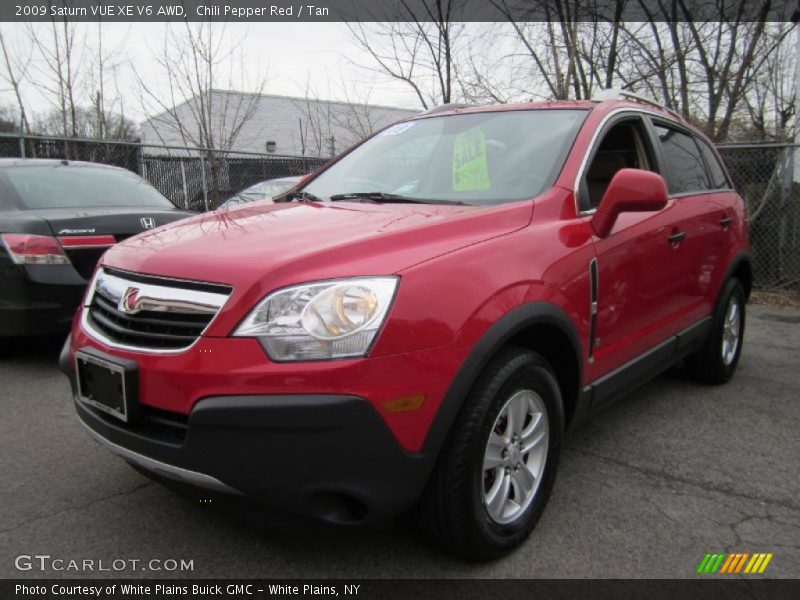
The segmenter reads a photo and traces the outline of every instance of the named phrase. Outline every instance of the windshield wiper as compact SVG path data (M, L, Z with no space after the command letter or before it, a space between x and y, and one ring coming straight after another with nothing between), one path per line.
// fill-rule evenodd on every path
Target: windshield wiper
M384 203L409 203L432 204L444 204L465 205L465 203L460 201L455 201L431 199L423 199L382 192L352 192L354 193L336 194L331 196L330 200L334 202L338 201L357 200L362 199Z
M291 191L273 198L273 202L290 202L294 200L303 200L315 202L323 202L323 200L311 193L304 191Z

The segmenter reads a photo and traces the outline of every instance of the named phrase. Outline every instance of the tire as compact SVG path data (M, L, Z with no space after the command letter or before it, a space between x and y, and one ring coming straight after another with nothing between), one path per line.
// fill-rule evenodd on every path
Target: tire
M734 373L738 364L744 339L746 307L746 300L743 287L737 279L730 279L725 285L717 303L712 322L712 327L707 339L701 349L685 358L685 363L690 374L699 381L714 384L721 384L730 380ZM735 318L731 317L735 312Z
M564 410L557 380L550 365L539 355L523 349L509 348L492 360L479 377L468 395L437 461L434 471L417 508L417 518L422 528L434 541L453 554L469 560L488 560L505 555L525 540L534 528L548 500L555 478L564 430ZM506 442L511 432L521 430L522 435L515 445ZM509 420L510 406L516 407L517 421ZM498 499L505 489L509 490L507 503ZM485 470L483 466L503 463ZM525 451L525 439L532 448ZM526 494L523 484L531 484ZM508 453L501 457L503 448ZM536 471L539 477L530 477ZM489 445L490 433L493 443Z

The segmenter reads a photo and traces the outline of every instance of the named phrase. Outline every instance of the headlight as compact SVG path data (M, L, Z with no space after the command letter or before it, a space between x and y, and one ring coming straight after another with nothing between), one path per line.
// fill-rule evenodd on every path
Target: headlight
M398 277L377 277L335 280L294 286L277 291L268 296L255 307L234 332L235 336L260 338L272 359L280 361L314 360L363 356L367 353L389 310L398 282Z

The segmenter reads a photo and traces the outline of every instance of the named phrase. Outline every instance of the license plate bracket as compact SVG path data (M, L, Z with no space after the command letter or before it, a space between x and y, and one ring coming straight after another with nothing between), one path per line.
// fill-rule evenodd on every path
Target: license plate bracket
M75 356L77 385L79 400L126 423L134 419L138 408L138 368L136 362L106 355L92 348L84 348L76 351Z

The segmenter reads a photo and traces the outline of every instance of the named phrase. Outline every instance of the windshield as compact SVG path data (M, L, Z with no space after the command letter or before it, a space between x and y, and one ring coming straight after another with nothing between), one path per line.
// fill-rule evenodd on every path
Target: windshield
M256 184L240 192L239 195L248 196L253 196L270 197L287 190L298 182L300 178L288 178L280 179L270 180Z
M274 197L294 186L299 181L300 177L289 177L264 181L247 188L239 192L221 204L219 208L231 208L243 204Z
M489 112L435 117L404 122L392 126L367 141L334 164L302 189L326 201L335 196L362 193L382 193L431 202L459 202L478 205L502 203L534 197L552 185L587 112L580 110L524 110L520 111Z
M16 193L23 209L74 208L137 207L176 208L172 203L136 174L128 171L98 167L48 165L42 166L9 167L2 170L5 179Z

